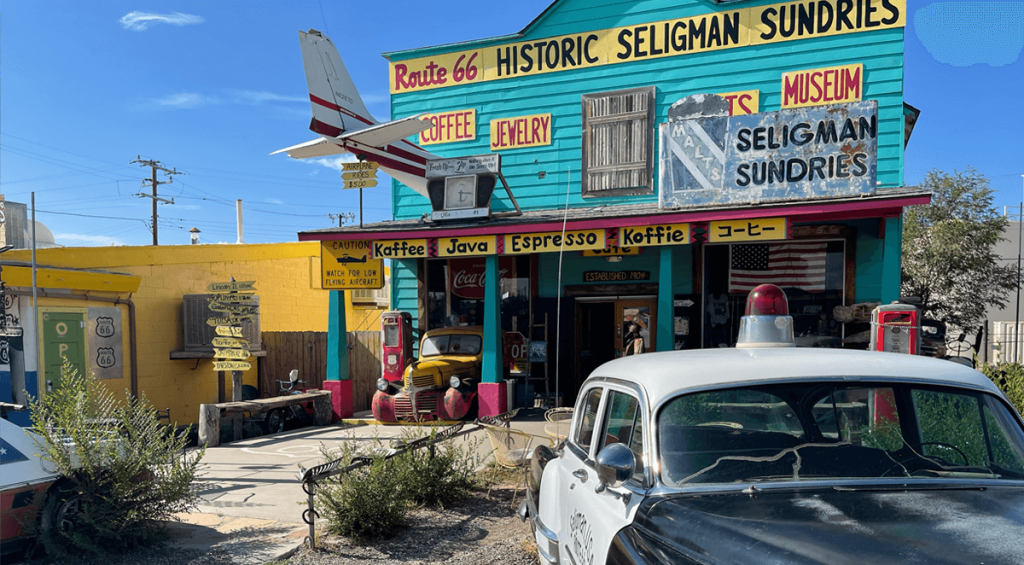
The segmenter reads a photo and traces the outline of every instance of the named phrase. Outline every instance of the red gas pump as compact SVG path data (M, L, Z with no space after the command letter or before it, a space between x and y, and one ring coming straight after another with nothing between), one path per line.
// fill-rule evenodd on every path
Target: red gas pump
M914 355L920 354L921 336L921 318L917 306L897 302L892 304L877 307L872 311L871 318L872 329L871 334L870 350L909 354Z
M391 382L401 382L406 366L413 361L412 317L408 312L396 311L389 311L382 314L381 319L383 356L382 354L383 378Z

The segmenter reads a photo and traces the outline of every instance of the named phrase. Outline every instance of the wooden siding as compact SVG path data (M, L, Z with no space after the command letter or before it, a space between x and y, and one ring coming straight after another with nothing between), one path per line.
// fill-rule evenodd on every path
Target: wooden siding
M370 410L372 397L376 389L376 381L382 376L381 349L381 331L364 331L362 332L348 332L350 377L353 384L353 412L359 412Z
M268 355L259 361L259 389L262 397L278 396L280 389L279 380L287 380L289 372L293 369L299 370L299 379L305 382L299 387L322 389L326 374L327 354L327 332L262 332L262 341ZM381 339L379 331L355 331L347 333L349 348L349 372L353 385L353 409L357 412L370 410L370 401L376 388L376 381L381 375Z
M865 65L863 100L879 100L878 180L883 188L903 185L903 67L904 29L891 29L685 55L493 81L464 87L451 87L391 96L392 118L469 107L477 108L478 132L475 141L433 145L428 149L444 157L489 153L489 122L495 118L541 113L552 114L552 145L502 151L503 171L522 209L551 209L563 206L568 185L570 206L584 207L657 201L657 196L617 196L582 199L580 185L581 155L581 99L582 95L642 86L656 86L655 123L665 122L669 105L691 94L760 89L760 111L773 111L781 106L781 76L783 72L856 63ZM681 5L667 0L649 0L626 4L612 0L564 0L555 6L526 33L525 40L696 15L709 12L713 5L699 0L690 0ZM426 199L396 181L392 195L396 219L417 218L431 209ZM504 190L496 190L492 208L497 211L513 209ZM395 61L445 51L436 47L394 56ZM745 7L772 2L750 2Z

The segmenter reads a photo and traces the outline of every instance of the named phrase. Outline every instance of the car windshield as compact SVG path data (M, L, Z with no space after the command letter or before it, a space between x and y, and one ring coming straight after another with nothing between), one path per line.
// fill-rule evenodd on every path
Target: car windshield
M468 334L448 334L446 335L430 336L425 339L421 347L421 357L427 357L447 354L460 355L476 355L480 350L482 341L480 335Z
M851 385L819 382L716 390L680 396L667 403L657 415L662 481L669 486L774 481L805 481L825 479L889 479L904 482L909 478L955 478L1024 480L1024 433L1016 419L1000 400L986 393L957 388L884 383Z

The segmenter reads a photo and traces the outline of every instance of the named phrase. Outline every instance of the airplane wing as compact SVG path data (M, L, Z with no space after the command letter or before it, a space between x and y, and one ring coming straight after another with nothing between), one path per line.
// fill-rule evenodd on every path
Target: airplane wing
M339 139L351 140L372 147L381 148L393 143L431 128L433 124L428 120L421 119L420 115L417 115L369 127L340 135Z
M287 152L290 157L297 159L302 159L347 153L350 151L326 138L319 138L310 141L275 151L271 155Z

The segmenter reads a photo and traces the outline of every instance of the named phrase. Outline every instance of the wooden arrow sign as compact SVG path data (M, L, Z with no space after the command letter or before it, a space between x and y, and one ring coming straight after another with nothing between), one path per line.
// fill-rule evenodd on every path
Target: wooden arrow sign
M363 161L365 162L347 163L343 163L343 171L362 171L371 170L375 171L379 167L378 163L369 161Z
M242 328L233 326L225 325L221 325L216 327L216 332L218 336L229 337L234 337L239 338L243 337ZM215 341L213 345L217 345Z
M220 294L209 300L209 304L222 304L241 305L258 306L258 302L253 293L232 293L230 294Z
M230 337L218 337L212 339L212 344L214 347L227 348L245 348L248 344L245 339L238 339Z
M229 326L238 325L246 321L252 321L257 314L253 313L251 314L237 314L229 316L225 318L209 318L206 323L210 326L216 327L217 326Z
M255 281L232 281L230 282L215 282L207 284L207 291L214 293L224 293L242 291L255 291Z
M373 179L366 179L362 180L349 180L345 181L344 186L345 189L365 188L374 187L378 186L377 180Z
M219 371L241 371L251 369L251 363L244 361L214 361L214 370Z
M376 179L376 170L366 170L364 171L356 171L346 172L342 174L342 178L347 181L354 180Z
M224 312L240 315L255 314L254 306L237 304L229 304L216 301L211 301L208 306L211 311L218 312Z
M249 351L244 349L214 349L214 358L219 359L223 359L246 360L251 356Z

